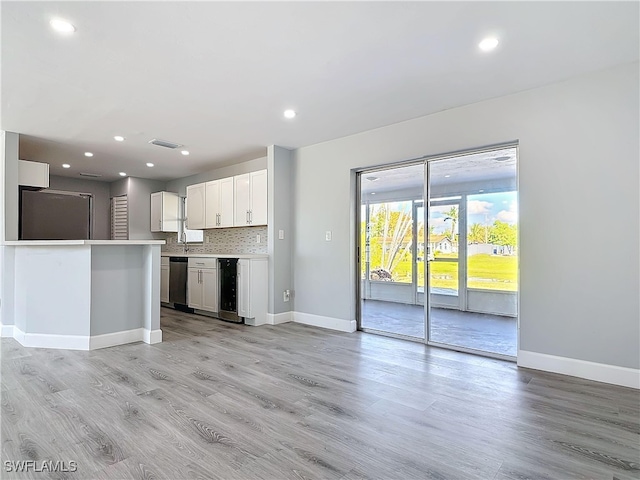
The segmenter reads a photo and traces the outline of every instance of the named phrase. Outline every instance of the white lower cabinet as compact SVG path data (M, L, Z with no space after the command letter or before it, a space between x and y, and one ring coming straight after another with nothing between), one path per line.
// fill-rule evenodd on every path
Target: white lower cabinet
M243 317L246 324L255 326L266 324L268 291L268 258L255 259L239 259L237 266L237 315ZM187 290L188 306L197 310L217 313L219 309L218 258L207 258L195 257L188 259L188 283Z
M160 294L160 301L167 303L169 302L169 286L170 272L169 257L161 257L161 271Z
M262 325L266 323L268 291L268 261L265 257L260 259L239 259L237 272L238 276L237 295L237 303L238 315L244 317L246 325Z
M217 258L189 258L188 263L188 287L187 291L188 297L188 306L192 308L205 311L218 312L218 281Z

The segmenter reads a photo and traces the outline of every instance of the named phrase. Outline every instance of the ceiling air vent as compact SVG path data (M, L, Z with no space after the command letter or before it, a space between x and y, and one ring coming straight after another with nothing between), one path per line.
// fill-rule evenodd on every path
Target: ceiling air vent
M161 140L157 139L152 139L154 140L149 141L149 143L155 145L167 148L174 149L184 146L182 144L178 144Z
M86 173L82 172L78 174L81 176L96 178L102 177L102 175L100 174L90 173Z

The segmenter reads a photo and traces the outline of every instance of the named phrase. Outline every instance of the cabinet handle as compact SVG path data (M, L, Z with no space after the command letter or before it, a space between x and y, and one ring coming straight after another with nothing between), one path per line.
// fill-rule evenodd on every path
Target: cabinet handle
M251 225L252 221L252 210L249 210L249 222Z
M218 225L221 225L221 214L218 213L217 215L218 217Z

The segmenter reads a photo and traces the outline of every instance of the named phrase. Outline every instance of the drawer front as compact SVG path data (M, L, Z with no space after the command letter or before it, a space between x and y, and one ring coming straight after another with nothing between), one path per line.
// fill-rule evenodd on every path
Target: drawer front
M188 268L217 268L217 258L194 258L188 258Z

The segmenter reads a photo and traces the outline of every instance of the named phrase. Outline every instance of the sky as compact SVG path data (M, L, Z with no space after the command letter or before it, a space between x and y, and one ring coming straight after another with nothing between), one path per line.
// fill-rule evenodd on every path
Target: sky
M517 224L517 192L501 192L499 193L492 193L472 195L468 196L468 216L467 223L469 229L472 224L477 223L481 225L492 225L496 219L509 224ZM451 220L444 220L447 216L445 212L449 210L452 206L435 206L431 208L431 214L430 223L434 228L435 234L441 234L451 229ZM458 232L458 228L456 224L456 232Z

